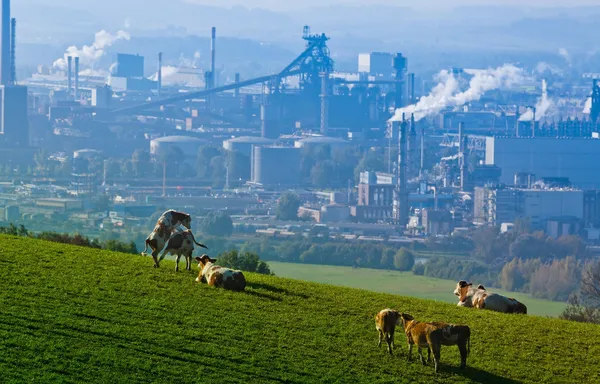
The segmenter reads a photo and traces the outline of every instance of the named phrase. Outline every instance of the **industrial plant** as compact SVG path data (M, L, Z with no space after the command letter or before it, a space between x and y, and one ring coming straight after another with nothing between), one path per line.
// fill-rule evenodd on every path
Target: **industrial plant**
M599 240L593 228L600 222L600 210L595 199L600 183L600 75L582 76L567 98L562 90L538 75L512 64L487 69L443 68L433 82L424 78L403 53L375 52L358 54L355 71L338 71L325 34L305 26L299 35L305 49L280 70L253 79L227 69L233 64L220 61L217 28L206 27L211 40L209 67L171 67L164 62L175 59L157 51L154 58L102 48L116 59L110 68L96 68L77 49L68 51L53 64L41 63L38 71L27 78L16 79L17 24L10 14L10 0L2 0L0 55L0 151L4 172L0 189L0 222L24 222L41 217L83 221L91 228L142 226L149 215L165 206L180 206L202 215L211 210L227 211L239 226L251 216L257 228L282 230L286 224L273 219L280 195L292 191L300 197L298 228L307 228L317 222L357 235L389 233L407 242L427 236L446 235L472 226L509 224L521 217L532 218L531 225L552 235L585 234L592 241ZM99 196L107 198L108 206L97 207ZM114 40L129 38L124 33L111 36Z

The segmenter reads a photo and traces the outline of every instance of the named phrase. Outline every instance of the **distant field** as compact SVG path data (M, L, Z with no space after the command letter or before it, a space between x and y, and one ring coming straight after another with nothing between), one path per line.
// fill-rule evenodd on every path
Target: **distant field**
M457 282L414 275L410 272L403 272L358 268L314 265L274 262L267 262L277 276L308 281L368 290L376 292L387 293L453 303L457 303L457 298L452 294ZM497 289L492 289L496 292L513 297L527 305L529 313L536 315L557 317L565 308L567 304L551 301L534 299L525 294L508 292Z

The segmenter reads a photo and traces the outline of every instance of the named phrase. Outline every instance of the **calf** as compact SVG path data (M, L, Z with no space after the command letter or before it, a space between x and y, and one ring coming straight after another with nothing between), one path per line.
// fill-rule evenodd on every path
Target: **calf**
M465 368L467 355L470 353L470 330L468 326L454 325L441 322L437 322L425 323L416 321L411 315L402 312L401 317L403 326L409 347L408 360L411 360L413 345L417 344L419 357L422 363L426 364L425 360L422 354L422 348L428 348L428 357L427 362L431 361L431 352L434 356L435 372L439 372L439 365L441 349L441 345L458 345L461 356L461 368Z
M456 306L472 307L480 309L487 309L504 313L518 313L527 314L527 307L513 298L509 298L499 294L487 291L484 286L480 285L476 288L473 288L471 283L461 280L457 284L454 294L459 297L459 302Z
M400 314L398 310L397 310L387 308L380 311L375 317L376 327L379 333L379 338L378 347L380 347L384 336L388 347L388 352L393 355L392 349L394 342L394 336L396 325L400 325Z
M141 254L142 256L146 256L147 247L150 247L152 251L152 255L154 262L154 267L159 268L159 262L157 258L158 254L164 247L166 243L178 226L181 225L188 229L191 229L191 216L185 213L172 210L169 210L164 212L158 220L152 232L145 241L145 247Z
M216 260L211 258L206 254L194 259L199 262L198 267L200 271L198 276L195 282L205 282L210 286L236 291L241 291L245 289L246 283L245 277L241 271L234 270L215 265Z
M192 254L194 250L194 244L206 249L208 248L204 245L196 242L192 231L188 229L186 230L177 232L172 235L169 239L162 254L159 259L159 263L168 254L176 255L176 267L175 272L179 271L178 265L181 256L184 256L186 263L186 270L191 271Z

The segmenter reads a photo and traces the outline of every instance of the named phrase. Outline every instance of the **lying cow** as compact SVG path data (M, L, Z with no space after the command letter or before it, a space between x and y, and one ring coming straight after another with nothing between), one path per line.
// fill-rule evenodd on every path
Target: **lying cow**
M500 294L488 292L484 286L480 285L476 288L473 288L471 283L461 280L457 284L454 294L459 297L459 302L456 306L471 307L482 309L486 309L504 313L508 313L527 314L527 307L515 299L506 297Z
M152 255L154 262L154 267L159 268L159 262L157 258L158 254L164 247L166 243L178 226L181 225L188 229L191 229L191 216L185 213L172 210L169 210L164 212L158 220L152 232L145 241L145 248L141 253L142 257L147 255L146 250L150 247L152 251Z
M208 249L205 245L198 243L195 239L192 231L188 229L173 233L168 240L164 250L159 259L159 263L169 253L176 256L176 267L175 272L179 271L178 265L181 256L184 256L186 263L186 270L191 271L192 255L194 248L194 244L206 249Z
M380 311L375 317L376 327L379 333L379 338L378 347L380 347L384 336L388 347L388 351L392 356L393 354L392 350L394 342L394 336L396 325L400 325L401 320L399 311L387 308Z
M196 257L195 260L199 262L198 267L200 271L198 276L195 282L205 282L210 286L227 289L235 291L241 291L245 289L246 283L245 277L241 271L234 270L213 264L217 261L205 254L200 257Z
M439 322L424 323L416 321L413 316L402 312L401 316L402 324L407 338L407 342L409 346L408 360L410 361L412 357L412 349L413 345L417 345L420 360L425 366L426 362L422 354L422 348L428 348L428 354L427 363L431 362L431 352L434 356L435 372L439 372L439 365L442 345L450 346L457 345L461 355L461 368L465 368L467 356L470 352L470 328L465 325L456 325Z

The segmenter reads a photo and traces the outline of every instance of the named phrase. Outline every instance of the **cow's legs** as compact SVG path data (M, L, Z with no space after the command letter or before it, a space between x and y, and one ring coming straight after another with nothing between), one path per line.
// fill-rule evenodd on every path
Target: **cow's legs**
M434 360L435 370L436 374L439 370L440 356L441 349L441 345L436 345L430 344L430 348L433 350Z
M382 330L378 329L379 335L378 347L380 347L384 336Z
M186 263L186 269L187 271L191 271L191 264L192 257L191 253L185 255Z
M393 337L389 331L386 335L386 342L388 346L388 351L390 355L393 355L392 346L392 341Z
M418 345L417 348L418 348L418 352L419 358L423 365L426 365L426 363L422 353L422 349L420 345Z
M467 350L466 343L462 342L464 343L459 343L458 345L461 357L461 364L460 368L463 368L463 370L466 366L467 354Z
M432 348L428 347L428 352L427 363L430 363L431 361L431 349Z
M412 344L409 342L408 358L406 359L409 361L411 360L412 354L413 344Z
M177 252L176 259L176 267L175 271L177 272L179 271L179 267L178 267L181 255L178 253Z

